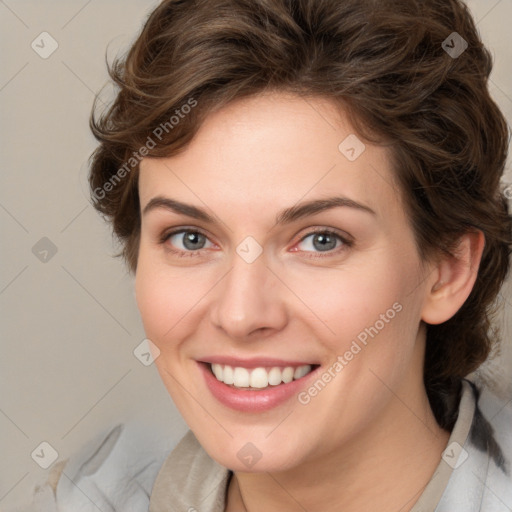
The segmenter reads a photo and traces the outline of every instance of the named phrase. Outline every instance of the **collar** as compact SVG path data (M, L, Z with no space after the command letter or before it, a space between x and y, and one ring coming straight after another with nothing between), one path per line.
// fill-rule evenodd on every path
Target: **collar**
M150 499L149 512L162 512L170 510L181 510L191 512L224 512L227 486L232 472L215 462L206 452L199 443L190 429L165 461L156 479Z
M453 510L463 510L467 512L479 512L482 499L489 462L488 454L477 449L468 440L469 434L475 413L476 399L469 381L464 380L457 420L439 465L411 512L453 512ZM150 499L149 512L164 512L170 510L185 510L189 512L224 512L227 488L232 472L220 465L210 457L198 442L193 432L189 430L163 463L155 482ZM460 494L459 489L464 489L464 495Z

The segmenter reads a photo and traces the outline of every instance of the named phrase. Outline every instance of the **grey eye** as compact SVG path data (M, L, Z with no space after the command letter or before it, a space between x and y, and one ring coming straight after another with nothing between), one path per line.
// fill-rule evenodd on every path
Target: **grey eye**
M183 230L184 231L177 232L171 235L168 240L172 245L176 247L180 250L186 250L191 251L204 249L208 241L211 245L206 236L200 233L195 231L191 231Z
M299 249L306 251L314 251L325 252L334 249L338 247L337 243L338 241L343 242L337 234L328 232L315 232L317 233L312 233L301 240L300 244L304 244L304 247Z

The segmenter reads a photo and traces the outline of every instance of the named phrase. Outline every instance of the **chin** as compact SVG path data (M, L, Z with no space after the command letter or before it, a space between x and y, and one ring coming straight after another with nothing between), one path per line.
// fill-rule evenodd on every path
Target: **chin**
M260 437L249 434L245 435L241 433L220 443L218 438L209 438L207 433L204 439L200 431L194 431L196 437L210 457L222 466L231 470L250 473L277 472L288 470L299 465L304 456L298 452L299 447L304 449L304 444L294 445L289 437L283 438L276 436L271 440L267 438L268 432Z

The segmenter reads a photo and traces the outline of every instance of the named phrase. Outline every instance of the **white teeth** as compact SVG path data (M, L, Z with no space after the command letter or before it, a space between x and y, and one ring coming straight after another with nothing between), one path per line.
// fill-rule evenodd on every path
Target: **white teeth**
M219 379L225 383L225 384L232 385L234 382L233 372L233 368L230 366L225 366L223 370L223 379Z
M294 369L291 367L286 367L282 372L282 380L284 383L288 383L292 381L294 376Z
M309 373L310 369L308 366L301 366L296 368L294 373L293 377L295 380L303 377L308 373Z
M268 384L273 385L279 385L282 381L282 374L280 369L275 367L268 372Z
M268 386L268 374L264 368L257 368L253 369L250 375L250 387L259 388L264 388Z
M212 370L214 374L218 380L223 381L223 369L221 365L219 364L212 364Z
M235 387L249 387L249 373L247 369L240 367L236 367L235 369L234 367L233 378L233 383Z
M312 369L312 365L304 365L297 367L273 367L269 368L259 367L251 370L241 367L232 367L228 365L211 364L212 371L216 378L220 381L238 388L246 388L263 389L269 386L276 386L282 383L287 383L301 378L308 374Z

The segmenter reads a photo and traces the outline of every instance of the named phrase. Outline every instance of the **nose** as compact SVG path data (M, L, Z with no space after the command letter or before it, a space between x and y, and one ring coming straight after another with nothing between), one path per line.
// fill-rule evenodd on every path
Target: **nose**
M236 340L246 340L269 335L274 332L281 330L287 324L287 310L284 298L285 290L284 286L268 266L263 254L250 264L238 255L234 254L231 269L215 288L217 293L213 296L213 303L210 309L210 318L215 327L223 331L226 336Z

